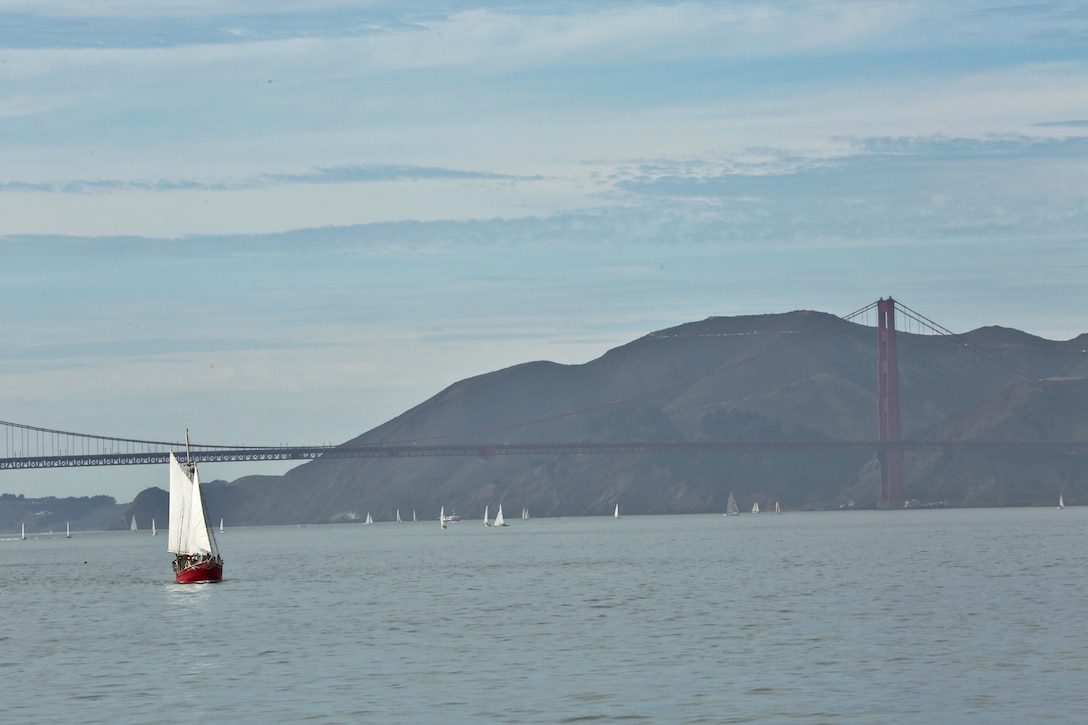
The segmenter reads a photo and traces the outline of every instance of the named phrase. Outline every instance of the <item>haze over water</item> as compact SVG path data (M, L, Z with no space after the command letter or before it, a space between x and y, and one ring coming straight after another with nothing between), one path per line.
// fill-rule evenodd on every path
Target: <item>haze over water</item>
M218 538L226 561L225 582L213 585L175 585L163 535L82 532L0 541L0 676L4 717L11 722L356 722L578 722L719 723L1088 722L1088 619L1082 612L1088 597L1088 508L807 513L516 520L500 531L468 519L441 531L435 520L419 523L230 529Z

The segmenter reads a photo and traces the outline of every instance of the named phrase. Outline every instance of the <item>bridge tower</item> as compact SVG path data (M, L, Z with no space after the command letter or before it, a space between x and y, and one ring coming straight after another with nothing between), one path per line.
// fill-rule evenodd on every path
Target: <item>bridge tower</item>
M895 321L895 301L891 297L878 300L878 438L881 445L877 452L880 469L880 485L878 503L879 508L902 508L904 504L902 473L903 449L898 444L901 439L899 381Z

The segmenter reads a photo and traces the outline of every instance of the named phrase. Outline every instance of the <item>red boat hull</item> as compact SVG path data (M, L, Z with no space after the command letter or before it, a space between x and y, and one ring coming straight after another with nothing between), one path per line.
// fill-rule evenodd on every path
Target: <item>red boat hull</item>
M218 581L222 580L223 570L223 564L221 560L207 560L185 568L180 571L176 574L176 583L188 583Z

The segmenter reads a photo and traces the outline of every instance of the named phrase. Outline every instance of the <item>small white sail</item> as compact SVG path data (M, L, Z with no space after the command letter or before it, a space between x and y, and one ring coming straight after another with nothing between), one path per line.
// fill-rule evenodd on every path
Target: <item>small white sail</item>
M620 513L619 504L617 503L615 507L614 514L614 518L618 519L619 517L620 519Z
M489 506L485 505L484 524L486 526L491 526L490 522L489 521L489 512L488 507Z
M21 540L26 540L25 527L25 523L21 523Z
M66 538L71 538L70 526L70 522L66 522Z
M133 515L130 527L130 531L132 532L136 532L138 530L136 517Z
M739 515L739 510L733 493L731 492L729 496L727 506L727 510L725 516Z
M417 521L416 511L413 509L412 519L413 523L416 523Z
M521 520L528 520L529 516L527 508L523 507L522 514L521 518L523 519Z
M364 523L367 524L373 524L373 520L371 515L370 512L368 512Z
M400 514L399 507L396 511L396 523L402 523L401 515Z
M496 517L492 526L497 527L502 527L509 526L505 523L502 510L502 506L500 502L498 509Z
M752 511L750 512L755 513L759 513L760 511L759 507L758 502L754 502L756 503L753 503Z
M224 520L225 519L221 518L219 528L219 532L222 533L224 532Z
M156 537L157 533L155 520L153 517L151 525L151 535Z
M776 501L775 504L775 513L780 515L781 511L780 506L778 501Z
M1058 510L1061 510L1065 508L1063 496L1062 494L1059 495Z
M440 514L439 518L442 530L447 528L445 519L444 510L444 506L440 509Z

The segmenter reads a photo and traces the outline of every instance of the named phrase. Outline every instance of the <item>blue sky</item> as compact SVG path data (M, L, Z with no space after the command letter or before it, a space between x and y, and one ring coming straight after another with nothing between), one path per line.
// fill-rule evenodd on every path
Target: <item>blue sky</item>
M997 323L1056 340L1088 332L1088 7L1086 2L593 2L177 2L0 2L0 420L132 438L176 439L187 426L201 443L339 443L379 424L462 378L534 359L578 364L652 330L705 317L812 309L844 315L888 294L956 332ZM163 476L152 468L0 472L0 492L46 495L110 494L125 502ZM205 479L284 470L232 464L204 469Z

